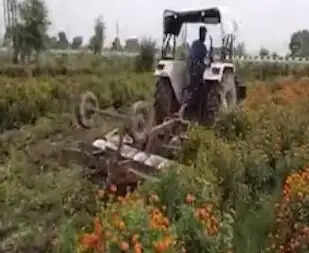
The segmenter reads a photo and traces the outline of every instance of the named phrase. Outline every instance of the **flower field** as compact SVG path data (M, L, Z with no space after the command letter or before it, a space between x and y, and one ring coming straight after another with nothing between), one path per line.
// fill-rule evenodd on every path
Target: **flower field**
M162 173L160 183L145 183L135 192L123 197L117 197L117 190L115 186L106 191L100 190L96 193L100 209L92 225L79 232L76 238L78 252L234 252L309 252L309 129L309 79L298 80L289 78L267 83L257 83L250 89L249 96L242 108L229 115L223 115L214 129L205 129L201 127L195 127L190 130L190 138L179 158L184 166L167 169Z
M308 253L309 201L308 177L309 157L309 84L308 73L304 65L301 69L255 66L243 66L243 80L249 79L248 98L242 106L230 114L221 114L218 123L211 129L196 126L189 129L188 140L177 157L181 165L160 171L159 182L145 182L134 192L120 198L116 185L106 190L100 182L90 180L84 166L64 152L68 148L79 148L80 143L88 144L107 130L118 125L113 121L104 121L102 126L89 131L77 128L73 116L73 109L80 94L89 89L97 94L101 108L126 108L135 101L142 99L151 100L154 86L152 73L134 73L134 65L130 60L110 59L78 55L73 58L58 58L56 64L51 59L42 66L34 66L30 72L22 66L0 66L0 116L0 252L50 252L54 253L141 252L208 252L240 253L283 252Z

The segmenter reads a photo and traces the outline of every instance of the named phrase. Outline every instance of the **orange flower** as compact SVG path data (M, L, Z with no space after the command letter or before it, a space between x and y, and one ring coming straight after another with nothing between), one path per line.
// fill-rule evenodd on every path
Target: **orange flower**
M127 252L129 249L129 244L127 242L123 241L119 244L121 245L119 246L121 250Z
M116 193L118 189L116 185L114 184L112 184L110 188L110 190L112 193Z
M276 207L277 211L277 216L276 220L277 226L274 237L270 238L272 244L275 248L280 250L279 252L285 253L288 252L296 252L300 246L304 243L306 236L304 232L304 221L300 220L296 222L294 212L292 206L296 203L302 205L304 199L309 193L309 171L306 169L300 172L296 172L288 176L285 181L283 189L283 195L282 199ZM292 225L287 227L288 224L292 224ZM283 225L284 229L281 229Z
M165 230L167 229L169 225L169 221L167 217L166 217L161 213L159 209L153 209L150 214L151 219L150 220L150 226L155 229L161 230Z
M136 243L134 246L134 253L142 253L142 245L140 243Z
M138 234L134 234L132 238L132 243L136 244L138 242L139 236Z
M158 253L166 252L170 247L172 244L172 239L169 237L168 237L164 238L165 239L159 241L154 244L155 251Z
M122 221L121 220L118 224L117 228L122 231L125 229L125 223Z
M81 239L81 243L85 248L90 249L98 249L100 244L99 241L99 237L97 235L93 234L85 234Z
M97 236L101 236L103 231L102 226L98 217L97 219L96 217L95 222L95 233Z
M186 202L187 204L191 204L196 200L194 196L192 194L188 194L186 198Z

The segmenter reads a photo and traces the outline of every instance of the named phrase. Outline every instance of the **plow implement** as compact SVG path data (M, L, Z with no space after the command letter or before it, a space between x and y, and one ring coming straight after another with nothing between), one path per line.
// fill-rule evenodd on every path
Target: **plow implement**
M105 175L105 186L112 184L118 185L130 185L138 183L141 180L158 180L154 175L162 169L176 164L172 157L180 150L185 138L184 134L190 122L183 120L183 114L184 108L172 116L166 119L160 124L155 124L154 112L152 106L144 102L136 102L130 109L127 114L100 109L98 100L92 92L87 92L82 95L76 111L76 115L77 121L81 127L88 129L94 126L98 117L105 119L116 119L122 121L122 126L109 132L102 137L95 140L92 144L93 149L87 156L96 161L102 161L98 169Z

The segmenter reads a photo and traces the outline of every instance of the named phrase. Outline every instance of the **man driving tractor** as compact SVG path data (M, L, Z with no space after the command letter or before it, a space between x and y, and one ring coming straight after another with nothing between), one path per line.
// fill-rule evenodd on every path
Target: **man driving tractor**
M200 64L198 63L204 64L204 60L207 54L207 49L204 43L205 43L206 36L207 32L207 28L205 26L201 26L199 30L199 39L196 40L192 43L192 47L190 52L190 56L193 64Z
M191 106L196 99L195 98L196 93L198 93L199 86L202 82L203 76L206 66L204 62L205 59L207 55L207 49L204 43L205 43L206 36L207 32L207 28L205 26L201 26L199 30L199 39L195 40L192 44L189 57L189 66L190 80L190 84L188 88L187 86L187 94L184 102Z

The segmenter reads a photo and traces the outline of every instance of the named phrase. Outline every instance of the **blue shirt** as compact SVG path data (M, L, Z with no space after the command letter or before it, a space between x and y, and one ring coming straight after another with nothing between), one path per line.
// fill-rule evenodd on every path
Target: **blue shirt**
M198 62L204 62L204 60L207 55L207 49L204 43L198 39L199 40L194 41L191 48L190 54L191 60L193 63Z

